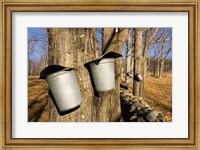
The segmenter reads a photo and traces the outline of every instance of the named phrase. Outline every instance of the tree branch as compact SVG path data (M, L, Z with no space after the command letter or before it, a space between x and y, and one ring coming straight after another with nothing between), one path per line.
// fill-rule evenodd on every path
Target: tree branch
M172 39L172 37L170 38L159 40L153 41L150 43L151 45L156 43L165 42Z

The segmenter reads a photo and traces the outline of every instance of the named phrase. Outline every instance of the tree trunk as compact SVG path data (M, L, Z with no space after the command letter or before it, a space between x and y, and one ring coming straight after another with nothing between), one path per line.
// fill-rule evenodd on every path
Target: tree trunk
M149 57L148 59L147 63L148 61L147 66L147 74L150 74L151 70L151 59Z
M65 115L61 116L58 113L55 107L51 101L50 108L50 121L76 122L81 122L102 121L102 122L109 121L116 121L120 115L119 94L119 89L117 84L116 89L108 92L100 93L100 98L95 97L91 82L91 80L87 69L83 66L85 62L87 62L94 59L98 56L96 37L95 33L95 29L71 29L57 28L49 29L48 36L49 34L49 50L48 61L49 65L57 64L69 67L73 67L77 68L77 76L83 98L83 102L80 108L75 111ZM119 82L117 77L116 82Z
M159 77L160 64L160 59L159 57L156 61L156 72L155 76L158 77Z
M161 56L159 60L159 64L158 77L161 78L162 74L164 61L165 57L164 52L164 47L165 43L163 41L161 49L162 51ZM166 39L166 36L164 36L164 39ZM166 34L165 33L165 35L166 35Z
M143 55L144 66L143 71L144 69L144 79L146 77L148 68L148 54L149 56L148 52L149 44L147 43L148 44L144 44L146 45L144 49L144 57Z
M95 104L97 105L94 105L94 109L98 111L96 111L96 116L95 121L102 121L102 120L107 122L110 121L119 121L121 113L120 105L120 101L119 97L120 97L119 93L120 89L120 61L118 58L115 63L115 72L116 88L112 90L100 93L100 98L97 100L100 102ZM115 29L113 28L104 28L103 35L103 47L107 46L107 51L105 52L112 51L118 52L120 53L119 49L118 40L118 32L116 33L114 37L112 37L113 33L114 32L116 32ZM109 46L108 47L108 43L109 41L110 43ZM110 40L112 38L112 39L111 43Z
M144 78L143 73L143 64L144 60L143 62L142 49L142 28L136 28L135 31L135 39L134 37L135 42L133 43L135 43L134 60L134 75L140 73L141 73ZM138 82L134 80L133 83L133 95L143 97L143 81Z
M131 58L130 54L131 56L130 47L130 29L124 28L120 28L119 31L118 40L119 38L118 42L119 40L119 48L120 52L122 51L125 41L127 44L127 55L125 59L122 68L123 66L123 73L121 70L121 78L123 79L124 83L125 84L126 84L130 87L131 87L133 86L129 84L132 82L128 79L127 81L127 78L126 73L131 71L132 68L130 67L132 66L131 63Z
M127 48L128 51L127 54L127 59L126 57L127 63L127 73L131 74L132 72L133 74L133 70L132 55L131 43L132 44L130 41L130 29L123 29L127 32L125 32L126 36L128 50ZM128 77L130 78L127 78L126 83L128 87L130 90L131 92L133 88L133 82L132 78Z
M132 52L130 48L130 30L128 29L124 29L126 30L126 34L127 48L127 59L126 57L127 61L127 72L131 72L132 68L131 57Z
M163 70L164 60L160 60L159 71L159 76L157 77L161 78L162 76Z
M32 75L31 74L31 60L29 58L28 63L28 76Z
M151 39L150 35L151 37L150 32L150 27L149 29L148 27L147 32L145 36L144 47L144 52L143 50L144 56L143 54L143 59L144 63L143 61L144 65L143 71L144 73L144 79L146 77L147 73L147 67L148 69L147 64L148 54L149 56L148 51L150 44L150 39Z

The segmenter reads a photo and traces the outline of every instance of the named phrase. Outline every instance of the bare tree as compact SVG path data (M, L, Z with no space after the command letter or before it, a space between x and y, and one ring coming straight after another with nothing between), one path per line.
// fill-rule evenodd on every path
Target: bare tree
M167 31L165 28L165 33L163 39L165 40L162 42L161 51L162 49L161 54L159 60L159 73L158 77L161 78L162 75L164 62L169 53L171 52L172 48L172 40L170 40L170 43L168 47L167 51L165 51L165 46L167 42L166 40L167 38Z
M151 62L149 61L148 63L149 57L149 51L151 46L154 45L158 45L156 44L160 45L164 42L170 41L171 38L169 37L164 38L165 33L166 35L165 30L168 28L162 29L164 28L146 28L145 30L144 28L143 35L144 37L143 42L144 46L143 50L144 64L144 77L145 79L148 69L149 66L147 65Z
M28 75L31 75L32 70L32 66L31 55L33 54L32 47L33 49L34 37L28 44Z
M144 61L143 59L144 63L144 79L146 76L148 67L147 62L149 53L147 52L149 52L149 48L152 43L153 45L153 40L158 32L159 30L159 28L151 29L153 28L148 28L143 32L145 33L144 36L145 36L144 41L144 46L143 55Z
M154 45L153 51L154 49L154 57L152 59L154 60L153 65L154 63L154 76L161 78L163 70L163 68L165 60L170 52L171 52L172 48L172 39L171 35L169 35L167 34L169 29L165 28L161 34L159 38L159 40L153 42L155 46Z

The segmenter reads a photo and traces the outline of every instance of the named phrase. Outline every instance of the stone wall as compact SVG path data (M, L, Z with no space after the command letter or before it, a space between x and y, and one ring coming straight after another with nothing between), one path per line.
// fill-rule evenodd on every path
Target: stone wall
M130 93L129 93L127 89L121 88L120 91L120 96L122 115L122 119L119 121L124 122L163 122L165 121L164 117L165 118L164 114L153 109L145 102L143 98L134 96Z

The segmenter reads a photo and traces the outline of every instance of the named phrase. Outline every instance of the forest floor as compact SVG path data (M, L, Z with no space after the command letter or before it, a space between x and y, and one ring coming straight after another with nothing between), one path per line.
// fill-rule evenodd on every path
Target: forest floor
M145 99L148 104L153 108L161 112L165 115L165 121L168 122L172 121L172 75L170 74L164 74L162 77L162 78L149 77L145 78L144 83L144 89Z
M165 120L168 122L172 121L172 75L168 74L165 74L161 79L153 77L147 77L144 81L144 90L146 102L153 108L158 111L162 112L165 116ZM40 80L38 76L29 76L28 85L28 121L31 122L48 122L49 114L48 110L49 106L48 101L48 88L47 84L45 80Z

